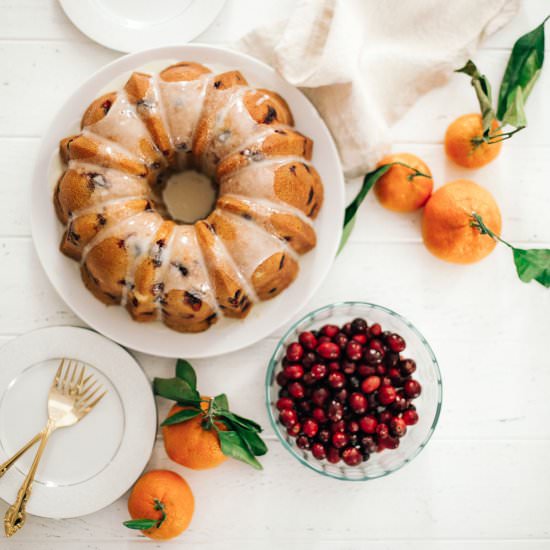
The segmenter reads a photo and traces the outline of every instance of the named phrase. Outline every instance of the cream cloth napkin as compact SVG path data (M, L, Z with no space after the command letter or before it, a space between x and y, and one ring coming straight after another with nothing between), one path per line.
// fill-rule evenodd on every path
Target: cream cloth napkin
M287 19L259 28L244 36L235 47L270 64L290 83L302 89L316 107L332 133L339 151L345 174L349 178L358 176L373 168L375 164L390 148L390 128L422 94L445 83L452 71L462 65L482 40L508 22L517 11L519 0L299 0Z

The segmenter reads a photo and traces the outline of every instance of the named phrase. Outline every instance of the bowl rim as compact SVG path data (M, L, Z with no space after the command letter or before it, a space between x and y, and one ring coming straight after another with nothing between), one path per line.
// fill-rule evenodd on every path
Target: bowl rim
M412 322L402 315L389 308L371 302L350 300L335 302L318 308L308 313L292 324L278 342L269 361L265 379L265 397L269 420L274 431L285 449L302 464L312 471L325 476L342 481L361 482L385 477L399 470L412 461L426 447L432 436L438 423L442 408L443 398L443 388L441 372L436 356L428 341ZM276 357L279 351L284 345L289 336L295 331L298 326L322 312L350 306L364 306L368 308L381 311L395 317L405 324L413 331L423 344L429 355L435 372L437 384L437 403L436 410L427 435L411 455L394 468L377 475L366 475L356 478L347 478L314 466L307 460L301 456L297 452L285 439L275 417L270 397L270 391L274 371L278 363Z

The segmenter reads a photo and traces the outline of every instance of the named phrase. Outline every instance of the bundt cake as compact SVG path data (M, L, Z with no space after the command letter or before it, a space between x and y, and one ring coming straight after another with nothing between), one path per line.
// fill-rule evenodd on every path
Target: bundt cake
M252 88L238 70L215 75L207 67L190 61L173 64L154 76L135 71L122 89L97 98L83 114L80 133L61 140L60 155L67 165L58 182L53 199L58 218L66 226L60 251L80 262L83 282L93 295L106 304L122 304L136 321L162 320L170 328L183 332L206 331L221 315L244 319L256 301L274 298L292 283L299 271L297 258L317 245L313 222L323 203L323 187L320 176L311 164L312 140L294 130L292 114L284 99L272 91ZM161 197L170 173L194 169L210 177L218 191L214 209L207 217L192 224L171 219Z

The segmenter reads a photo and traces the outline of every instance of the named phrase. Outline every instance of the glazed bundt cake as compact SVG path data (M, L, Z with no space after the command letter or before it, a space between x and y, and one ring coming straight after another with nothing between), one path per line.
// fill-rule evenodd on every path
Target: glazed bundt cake
M207 330L221 315L244 319L256 301L274 298L293 282L299 272L298 257L316 246L316 236L311 220L316 217L323 202L323 184L311 161L313 141L293 129L293 117L284 99L272 91L252 88L237 70L216 75L199 63L183 62L170 66L154 76L135 71L121 90L98 97L83 114L80 133L61 140L59 153L67 165L55 189L54 200L57 215L66 228L61 244L61 252L80 262L84 284L102 303L123 305L137 322L161 320L170 328L186 333ZM212 213L193 224L180 223L170 218L161 197L169 174L194 168L209 177L217 187L218 197Z

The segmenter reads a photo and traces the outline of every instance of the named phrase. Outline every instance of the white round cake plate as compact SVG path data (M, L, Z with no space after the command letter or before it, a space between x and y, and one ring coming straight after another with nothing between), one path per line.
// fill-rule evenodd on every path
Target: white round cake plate
M199 35L216 19L226 0L163 0L159 3L148 0L60 0L61 6L74 25L93 40L109 48L124 52L130 52L172 44L181 44L190 41Z
M47 420L47 399L50 386L61 358L73 358L85 363L107 393L94 409L76 425L58 430L51 436L38 469L31 496L26 508L29 514L51 518L70 518L92 513L109 505L127 491L140 475L149 460L156 437L157 417L155 402L149 381L135 360L121 347L89 329L73 327L49 327L25 334L5 344L0 350L0 461L1 464L44 427ZM13 504L38 448L36 444L7 471L0 484L0 498Z
M325 278L336 255L341 236L345 204L343 175L337 151L329 131L315 109L302 93L284 80L270 67L246 55L215 47L194 44L148 50L123 57L102 68L71 95L57 114L43 138L33 178L31 215L33 240L40 260L52 284L71 309L91 327L126 347L159 356L193 358L215 356L244 348L264 338L294 317L306 304ZM133 70L155 66L161 68L177 60L192 60L221 70L232 68L241 70L251 85L274 90L286 99L294 115L296 129L314 140L313 163L323 179L325 192L324 204L315 222L318 243L315 249L300 258L300 271L295 282L277 297L272 300L256 304L245 320L221 319L207 331L195 334L182 334L169 329L159 322L139 323L132 321L126 310L117 306L106 306L93 297L81 281L78 263L60 254L59 245L63 232L63 227L56 217L52 201L55 179L51 167L59 164L58 146L60 139L74 132L85 108L113 82L121 86Z

